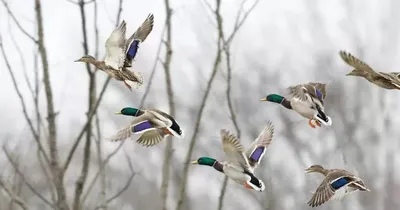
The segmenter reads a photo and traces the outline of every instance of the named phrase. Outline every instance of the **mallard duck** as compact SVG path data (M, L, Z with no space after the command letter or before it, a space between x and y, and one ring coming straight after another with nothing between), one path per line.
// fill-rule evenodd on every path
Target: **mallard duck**
M280 104L286 108L293 110L305 118L309 119L309 125L313 128L317 127L312 123L313 119L318 127L320 127L322 123L327 126L331 126L332 122L331 118L324 113L324 105L323 101L326 96L326 84L320 83L315 83L311 82L310 83L293 86L288 87L290 98L286 98L280 95L276 94L272 94L268 95L264 98L260 99L262 101L268 101Z
M348 76L356 76L363 77L370 82L380 87L387 89L400 89L400 72L391 72L387 73L383 72L378 72L374 71L371 67L359 59L348 53L344 51L339 51L339 54L341 57L346 63L355 68L349 73L345 75Z
M234 135L223 129L220 132L222 142L223 150L228 157L228 161L217 161L216 159L209 157L201 157L190 163L195 164L210 166L229 177L237 183L248 189L253 189L261 192L265 189L265 185L261 180L254 176L254 171L260 163L268 147L272 140L274 128L271 122L268 122L267 126L263 130L257 138L246 150L239 141L239 139Z
M304 171L307 173L311 173L314 172L319 173L325 176L325 178L322 182L318 187L312 197L308 203L309 206L314 207L318 206L323 204L329 200L336 199L341 199L345 195L351 192L358 191L356 190L365 191L371 191L367 188L366 188L362 180L358 177L354 175L343 169L325 169L319 165L313 165Z
M184 134L179 125L173 117L159 110L155 109L140 109L129 107L125 107L120 111L115 113L128 116L132 116L136 118L126 127L117 132L117 133L108 139L112 141L117 141L124 140L131 137L134 134L142 134L136 142L144 146L153 146L159 143L163 140L165 136L169 135L174 136L182 139Z
M135 57L137 53L140 42L141 43L145 40L152 30L154 22L154 18L153 14L149 14L149 15L146 19L142 24L130 38L126 40L126 22L123 20L121 24L113 31L107 40L105 45L106 49L106 56L103 62L97 59L90 55L85 55L79 59L74 62L82 62L89 63L95 66L109 75L119 81L123 81L126 86L132 91L132 87L136 88L140 87L143 83L143 78L141 73L137 72L133 72L127 69L132 66L132 61Z

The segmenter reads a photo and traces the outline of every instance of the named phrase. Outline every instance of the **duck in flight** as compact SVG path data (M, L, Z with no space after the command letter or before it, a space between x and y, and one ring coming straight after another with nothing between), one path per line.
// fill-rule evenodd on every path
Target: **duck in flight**
M137 54L140 43L144 42L147 37L153 29L154 22L154 18L153 14L149 14L148 16L139 28L126 40L126 22L123 20L119 26L113 31L107 40L105 45L106 49L106 55L104 61L98 60L90 55L85 55L74 62L85 62L93 65L118 81L123 81L126 87L132 90L132 87L139 88L143 83L142 73L130 71L128 68L132 67L132 63Z

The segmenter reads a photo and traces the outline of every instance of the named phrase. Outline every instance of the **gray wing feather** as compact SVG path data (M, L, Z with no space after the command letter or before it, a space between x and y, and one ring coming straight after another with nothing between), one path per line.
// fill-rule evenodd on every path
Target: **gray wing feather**
M228 157L229 161L231 164L235 164L241 167L245 170L251 172L252 172L252 170L250 166L247 158L244 153L245 151L244 147L243 147L236 136L223 129L220 132L222 140L223 149L226 154Z
M163 131L163 129L156 129L154 130L148 131L143 133L139 138L137 141L138 144L148 147L153 146L163 141L165 135L166 135Z
M108 140L113 141L119 141L124 140L130 138L132 134L131 129L131 125L128 126L120 130L115 134L114 135L107 138Z
M135 32L126 42L126 48L127 50L129 46L133 40L140 40L140 42L144 42L147 37L151 32L153 28L154 22L154 16L153 14L149 14L148 16L142 24Z

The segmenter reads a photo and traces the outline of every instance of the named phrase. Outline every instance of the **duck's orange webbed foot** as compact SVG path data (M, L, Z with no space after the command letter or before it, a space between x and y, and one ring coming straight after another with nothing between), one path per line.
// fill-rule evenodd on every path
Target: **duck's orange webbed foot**
M321 127L321 123L317 120L315 120L316 125L319 127Z
M309 119L308 125L309 123L310 127L315 128L317 127L312 123L312 119Z

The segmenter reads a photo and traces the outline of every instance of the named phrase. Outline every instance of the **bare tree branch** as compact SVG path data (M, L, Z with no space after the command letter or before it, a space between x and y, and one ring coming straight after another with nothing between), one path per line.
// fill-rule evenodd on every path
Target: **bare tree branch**
M49 133L48 140L50 156L50 165L54 186L56 187L57 197L57 202L56 207L60 210L68 210L69 208L67 201L65 187L63 182L64 174L62 170L59 165L59 160L57 144L57 135L56 116L57 114L54 109L54 105L53 92L52 88L51 83L47 53L47 50L45 46L44 34L42 12L41 4L40 0L34 0L35 4L34 3L37 25L38 41L37 41L42 64L43 76L43 81L47 103L47 115L48 129Z
M30 81L27 72L26 63L22 52L21 49L18 44L16 40L15 41L15 36L13 35L12 30L9 22L8 27L8 31L10 35L10 37L14 46L14 47L16 50L20 59L20 62L22 66L22 70L24 79L32 96L33 99L34 97L34 93L31 82Z
M222 210L223 206L224 197L225 195L228 182L229 179L228 176L225 176L223 181L221 189L219 198L218 199L218 205L217 209L220 210Z
M260 1L261 0L255 0L255 1L249 9L245 13L242 19L239 22L239 17L237 17L237 21L236 22L233 30L229 37L226 39L225 43L230 43L239 29L244 23L248 16L254 9ZM243 7L246 0L244 0L241 5L241 6L240 10L243 10ZM239 11L238 16L240 12L240 11Z
M41 129L42 127L45 128L45 126L40 112L39 105L39 64L38 66L39 48L35 49L34 58L34 99L33 97L35 111L36 115L36 125L37 133L40 140L42 136L41 133Z
M119 24L121 17L122 12L123 0L119 0L119 5L117 13L116 21L115 22L115 23L116 28Z
M89 169L89 166L91 151L92 126L91 121L93 116L96 115L96 111L97 107L95 106L96 98L96 81L95 72L91 70L91 69L88 63L86 63L86 68L89 75L89 94L88 113L94 113L91 115L87 115L87 124L85 125L86 139L84 149L83 162L81 170L81 174L76 183L73 207L74 210L78 210L82 209L83 203L81 198L83 191L84 185L86 182ZM83 0L79 0L79 6L81 17L83 36L83 45L85 55L89 54L87 33L86 24L85 3ZM120 1L120 7L117 13L117 19L122 11L122 1ZM95 34L98 33L97 24L95 24ZM96 48L98 51L98 41L96 44ZM118 26L119 18L115 24Z
M230 53L231 43L237 32L241 27L247 18L250 13L255 7L260 0L256 0L248 11L244 13L244 18L240 19L243 9L246 0L242 0L239 10L236 17L235 22L234 28L232 32L226 40L223 28L223 23L220 11L219 9L216 9L214 13L217 21L217 25L220 36L223 43L223 49L225 56L227 68L227 85L226 94L228 107L230 114L230 118L235 128L238 137L239 139L241 135L241 131L239 127L236 115L233 107L231 93L231 86L232 72L231 57ZM223 202L225 194L228 181L228 177L225 176L224 178L218 203L218 210L222 210L223 206ZM220 4L220 0L216 0L217 8L219 7L218 4ZM211 8L211 6L208 7Z
M86 122L84 126L79 133L77 138L76 138L72 147L63 166L64 171L66 171L67 170L76 149L79 144L80 141L85 133L89 123L91 122L87 121ZM102 99L109 82L110 82L111 78L112 77L108 77L105 82L98 98L92 110L89 114L87 119L91 119L90 120L94 117L95 113L95 112L100 104L101 100Z
M12 158L10 154L6 148L4 144L2 148L4 152L4 155L5 153L7 159L11 164L15 170L16 173L20 176L22 180L31 191L37 196L45 203L51 207L52 209L54 206L54 205L42 195L29 183L24 175L20 170L15 162Z
M4 189L4 190L10 198L11 200L11 202L15 202L17 204L24 210L28 210L27 204L26 203L22 198L17 195L7 186L6 185L0 177L0 187Z
M165 21L166 29L166 42L165 40L166 51L164 64L164 68L166 84L167 94L168 98L169 110L170 115L175 116L175 109L174 94L172 85L170 68L172 56L173 51L171 46L172 44L172 26L171 21L172 11L169 0L165 0L164 2L166 13L166 23ZM167 210L168 189L169 187L170 171L173 146L173 141L170 135L166 140L166 146L164 152L163 173L161 186L162 208L163 210Z
M17 82L14 74L14 70L12 69L11 64L10 64L6 53L4 48L1 33L0 36L0 49L2 53L3 57L14 86L14 88L18 96L23 110L23 114L29 126L31 132L34 137L35 140L45 159L47 163L50 163L49 158L48 158L43 146L40 141L38 134L35 130L35 128L32 121L29 116L27 112L26 104L21 92L18 86L18 82Z
M82 1L84 5L85 4L94 3L97 1L95 0L89 0L87 1ZM72 0L66 0L66 1L76 5L79 5L80 2L76 2ZM82 0L78 0L80 1Z
M78 145L79 145L80 141L85 133L87 129L87 128L91 122L91 120L94 116L105 92L112 77L108 76L103 86L99 96L93 108L90 113L88 113L87 121L83 127L75 140L73 145L68 155L63 167L64 171L66 171L75 152ZM119 7L117 15L116 27L118 25L122 11L123 0L119 0Z
M123 145L126 141L121 141L117 148L113 151L103 160L102 159L100 164L102 165L103 168L107 164L112 157L117 154L117 152L121 149ZM94 185L94 184L97 180L101 173L101 169L100 168L99 170L94 177L88 186L89 186L86 191L85 195L83 197L82 202L84 202L88 196ZM104 168L102 169L103 171L104 169Z
M188 177L190 163L195 144L197 140L197 136L199 132L201 119L202 119L203 113L211 88L213 82L220 65L221 59L222 50L220 45L222 41L222 29L218 29L217 50L215 59L212 71L209 79L207 85L206 90L202 99L196 119L194 130L186 157L184 167L183 174L183 178L181 182L177 205L175 210L181 210L182 208L185 197L186 186ZM217 0L216 7L216 13L219 13L220 9L221 0ZM217 22L222 20L217 15Z
M82 209L83 204L81 201L81 196L83 192L84 185L86 181L89 169L89 165L91 153L92 122L92 118L89 119L89 115L87 115L86 139L84 147L83 159L82 162L81 173L75 184L75 190L73 202L73 209L78 210ZM86 68L89 78L89 84L88 93L89 97L88 106L88 114L93 110L93 106L96 100L96 80L95 73L91 70L91 66L86 62ZM82 0L78 0L78 6L80 11L83 40L83 44L84 54L87 55L89 54L88 40L87 33L86 25L85 2Z
M128 163L129 168L131 172L131 174L126 183L123 187L112 196L106 200L106 204L107 204L111 202L115 199L119 197L121 195L127 190L131 183L133 179L136 174L134 171L132 163L128 155L125 152L125 156ZM95 209L95 210L103 208L103 205L106 205L104 204L100 205L102 206L97 206Z
M13 20L22 33L24 34L35 43L37 44L38 42L38 40L28 33L24 28L19 22L14 15L10 9L7 2L5 1L7 0L1 0L3 4L4 7L6 8L7 12L9 15Z
M96 115L96 120L95 118L96 123L97 139L96 143L97 155L99 169L98 174L100 174L100 203L105 203L106 195L106 176L105 165L103 161L103 156L102 143L100 140L102 137L101 138L100 120L98 115ZM95 45L95 54L94 52L96 59L99 55L99 33L97 21L98 21L98 6L96 1L95 0L93 5L94 7L94 23ZM85 195L83 195L82 202L83 203L85 203L86 197L90 192L93 186L94 185L89 185L89 187ZM90 184L94 184L96 179L97 179L98 175L96 173L96 178L94 178L92 183ZM104 205L104 210L107 210L107 205ZM97 68L96 71L98 70Z
M156 56L151 72L149 79L148 79L146 88L142 97L140 103L139 107L142 108L149 92L150 90L155 73L155 71L156 71L159 58L159 56L161 52L162 45L164 40L163 39L166 29L166 25L164 25L163 30L160 41L157 51Z
M47 164L46 166L43 160L42 153L41 154L40 149L37 149L37 156L39 161L38 161L43 173L46 180L51 180L51 176L49 171L48 170ZM56 195L54 191L55 187L54 188L53 182L46 182L49 188L50 194L51 194L52 202L55 203L56 201Z

